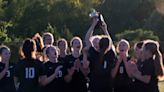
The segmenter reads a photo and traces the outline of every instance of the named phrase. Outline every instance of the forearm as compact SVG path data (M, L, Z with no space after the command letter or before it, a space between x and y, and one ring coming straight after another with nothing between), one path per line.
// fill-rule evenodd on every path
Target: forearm
M54 72L52 75L48 77L46 75L45 79L44 79L40 81L43 86L45 86L51 82L56 78L56 74Z
M110 36L110 35L107 28L104 28L102 29L105 35Z
M90 39L93 35L94 26L91 26L87 32L87 33L85 37L86 46L91 45Z
M128 77L132 78L132 76L129 65L128 66L128 62L124 61L125 68L128 75Z
M113 43L112 39L108 31L107 26L106 28L102 28L102 29L104 33L104 35L108 36L109 38L110 39L111 39L113 45Z
M81 66L80 69L83 74L83 75L87 77L89 73L90 72L89 67L85 68Z
M135 71L134 77L139 80L147 84L150 82L151 76L149 75L141 75L141 72L137 71L136 73Z
M0 80L4 77L8 69L8 67L5 67L1 73L0 71Z
M19 82L17 77L14 77L14 83L16 90L19 88Z
M112 70L112 78L116 78L115 77L117 74L119 67L120 63L118 61L115 66Z

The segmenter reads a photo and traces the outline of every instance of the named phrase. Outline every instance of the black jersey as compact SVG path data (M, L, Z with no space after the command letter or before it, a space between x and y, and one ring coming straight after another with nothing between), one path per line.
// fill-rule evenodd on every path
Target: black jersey
M146 75L152 76L151 77L151 79L149 83L147 84L139 80L135 79L135 83L134 81L135 85L135 88L136 92L159 92L158 85L158 80L156 74L155 76L155 71L154 62L153 58L151 58L146 60L142 62L140 62L140 64L138 66L139 70L143 76Z
M70 83L69 82L67 86L70 87L68 88L69 92L87 92L87 88L86 84L87 82L86 78L83 74L81 70L79 69L80 70L75 70L74 74L72 75L72 79ZM67 69L72 67L73 66L76 59L79 59L82 65L82 61L83 57L81 54L78 58L73 57L75 56L69 55L67 58L66 63L66 67Z
M64 56L66 57L61 57L59 56L58 58L59 62L64 64L67 60L67 58L69 55Z
M114 92L132 92L133 88L132 90L133 85L132 87L133 83L133 82L131 78L128 77L130 76L128 76L124 62L122 61L119 66L118 71L114 80ZM127 63L130 59L130 57L127 57Z
M57 77L51 82L47 85L46 85L44 90L46 91L44 92L55 92L53 91L58 92L66 92L64 91L65 89L65 85L64 76L62 76L66 73L65 72L63 64L58 62L59 63L53 63L49 61L44 64L45 68L45 70L47 77L51 76L55 71L55 69L59 66L63 66L63 69L62 67L58 73Z
M9 63L9 67L5 75L0 81L0 92L16 92L15 86L14 83L13 77L14 65L15 67L14 63ZM5 64L0 62L0 71L1 73L4 69L5 68Z
M25 60L20 60L17 64L15 68L14 76L17 77L20 83L18 90L18 92L38 92L39 84L39 77L43 75L45 75L44 67L43 66L40 61L36 60L29 60L23 59Z
M100 56L99 52L97 52L92 46L89 50L89 56L88 58L90 62L90 67L89 65L90 71L89 77L90 79L90 84L89 82L91 92L112 92L112 83L111 70L114 68L116 60L116 55L113 50L108 51L104 56L103 59L103 63L100 63Z

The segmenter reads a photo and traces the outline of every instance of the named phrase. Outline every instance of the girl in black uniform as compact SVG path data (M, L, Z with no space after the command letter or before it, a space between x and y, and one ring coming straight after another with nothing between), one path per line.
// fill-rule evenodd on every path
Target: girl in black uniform
M45 92L55 92L53 91L58 92L64 92L65 88L64 89L65 84L63 75L64 71L63 72L63 67L62 62L61 64L58 60L58 48L54 46L50 46L45 49L46 50L46 54L49 60L50 61L48 61L44 64L45 68L45 71L48 79L51 78L51 81L50 79L48 83L47 81L45 88L44 87Z
M134 46L134 53L137 60L138 61L140 62L141 61L141 57L142 53L141 55L142 51L142 47L144 43L144 41L139 41L141 42L137 42Z
M47 32L45 33L44 33L42 37L43 37L43 42L45 47L48 45L53 45L54 43L54 37L52 33Z
M115 65L116 57L115 52L111 49L112 47L112 43L111 39L107 36L103 36L100 40L99 45L99 51L97 51L92 47L91 46L89 50L88 51L88 57L89 63L90 75L89 73L90 83L89 81L90 91L93 92L112 92L112 72ZM87 62L86 65L88 64ZM86 48L87 50L87 47Z
M68 56L66 63L67 63L67 67L66 65L68 71L66 76L65 79L67 80L68 84L69 92L87 92L87 88L86 84L87 82L86 77L87 75L84 68L83 67L82 62L83 64L82 58L83 60L83 57L81 53L82 47L82 40L78 37L74 37L71 41L71 46L72 54Z
M89 84L89 88L91 92L112 92L112 74L114 66L115 66L116 56L115 50L113 44L112 40L108 32L107 27L107 23L106 25L105 21L101 21L102 25L99 27L103 30L101 30L105 35L106 36L96 35L98 36L93 36L93 33L95 28L97 24L98 23L97 18L93 18L93 22L88 31L85 37L85 39L86 45L85 50L87 50L88 54L88 61L87 59L85 63L85 67L87 70L87 65L90 70L89 77L90 81ZM88 64L87 61L89 62ZM89 64L89 67L88 65Z
M159 43L155 41L151 40L146 40L148 41L144 41L144 44L142 50L143 48L142 53L142 64L137 69L137 65L135 63L131 63L134 65L131 68L132 72L131 72L133 77L136 79L135 88L136 86L136 92L159 92L158 85L158 76L162 76L164 75L162 60L162 56L159 50Z
M0 55L1 59L0 64L0 92L16 92L16 91L14 83L13 76L14 64L9 62L11 53L10 54L10 49L6 46L1 46L0 49Z
M61 40L60 38L57 42L58 47L60 51L58 52L60 52L59 55L58 60L64 63L68 54L67 52L68 50L68 45L67 41L63 38Z
M36 45L34 41L35 40L30 39L26 39L23 44L21 51L21 55L23 55L23 59L20 60L17 64L15 68L14 75L14 79L16 86L19 82L19 85L17 89L17 92L38 92L39 81L41 84L45 84L42 82L46 82L44 81L45 79L45 75L44 68L40 61L36 59Z
M128 52L130 48L129 42L127 40L123 39L122 40L118 42L117 48L117 52L119 53L117 60L118 59L115 67L116 71L114 75L113 74L114 80L114 92L132 92L131 86L132 84L132 79L129 77L131 77L129 69L128 62L130 59Z

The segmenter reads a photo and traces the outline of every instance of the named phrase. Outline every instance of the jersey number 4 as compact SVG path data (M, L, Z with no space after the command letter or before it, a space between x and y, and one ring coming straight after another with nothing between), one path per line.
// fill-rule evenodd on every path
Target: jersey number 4
M25 68L25 78L27 79L31 79L35 77L35 69L33 68Z

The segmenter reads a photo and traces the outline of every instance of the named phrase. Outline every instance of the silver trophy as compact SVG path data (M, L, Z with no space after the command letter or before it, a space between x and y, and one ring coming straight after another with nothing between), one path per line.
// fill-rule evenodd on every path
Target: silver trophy
M98 22L95 28L100 28L101 25L102 27L102 21L103 23L104 19L101 13L100 15L100 12L97 12L94 8L91 13L90 12L89 16L91 19L96 18Z

